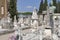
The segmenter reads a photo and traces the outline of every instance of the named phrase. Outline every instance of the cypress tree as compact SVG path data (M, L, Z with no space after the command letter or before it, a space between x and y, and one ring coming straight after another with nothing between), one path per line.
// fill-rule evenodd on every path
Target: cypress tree
M47 10L47 6L48 6L47 0L45 0L43 4L43 10L41 11L46 11ZM43 19L44 21L45 14L43 14Z
M43 11L47 10L47 6L48 6L47 0L45 0L43 4Z
M53 4L55 7L57 3L56 0L53 0Z
M16 4L17 0L10 0L9 7L9 12L11 16L9 17L12 18L12 22L14 22L14 16L18 14L17 13ZM17 17L16 16L16 18L17 18Z
M60 13L60 1L58 0L58 3L57 0L53 0L53 4L56 8L55 13Z
M60 12L60 0L59 2L59 14Z
M39 8L38 14L42 13L43 7L43 0L41 0Z

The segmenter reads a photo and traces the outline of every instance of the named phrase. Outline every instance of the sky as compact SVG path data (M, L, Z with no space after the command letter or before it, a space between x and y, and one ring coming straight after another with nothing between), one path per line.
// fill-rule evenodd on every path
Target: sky
M20 12L32 12L35 6L37 8L35 9L39 9L40 4L41 0L17 0L17 11ZM50 3L50 0L47 1Z

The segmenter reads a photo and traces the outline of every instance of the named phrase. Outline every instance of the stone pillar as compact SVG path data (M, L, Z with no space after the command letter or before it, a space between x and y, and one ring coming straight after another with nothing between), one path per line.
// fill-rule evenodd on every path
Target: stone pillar
M47 27L50 27L50 20L49 11L49 7L47 7Z
M51 30L53 34L54 32L53 33L54 29L54 22L53 18L55 7L56 6L50 6L49 8L48 6L47 12L48 22L48 26L53 28Z
M14 28L17 24L16 15L15 17L14 15Z

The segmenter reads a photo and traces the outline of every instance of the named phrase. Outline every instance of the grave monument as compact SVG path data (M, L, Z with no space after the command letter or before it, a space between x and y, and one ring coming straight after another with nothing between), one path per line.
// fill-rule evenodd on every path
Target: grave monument
M32 24L32 27L37 28L38 26L38 19L37 10L34 6L34 10L32 16L32 22L31 20Z

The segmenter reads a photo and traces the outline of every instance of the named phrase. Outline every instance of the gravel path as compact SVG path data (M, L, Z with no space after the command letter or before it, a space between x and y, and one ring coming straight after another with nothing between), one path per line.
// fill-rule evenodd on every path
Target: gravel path
M10 33L8 34L0 35L0 40L8 40L9 36L14 33Z

